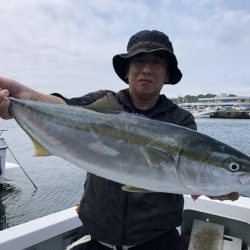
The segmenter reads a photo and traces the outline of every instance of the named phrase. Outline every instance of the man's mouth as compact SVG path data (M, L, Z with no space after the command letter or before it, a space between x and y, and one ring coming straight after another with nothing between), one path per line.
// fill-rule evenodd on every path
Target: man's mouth
M153 82L149 79L139 79L139 82L151 83Z

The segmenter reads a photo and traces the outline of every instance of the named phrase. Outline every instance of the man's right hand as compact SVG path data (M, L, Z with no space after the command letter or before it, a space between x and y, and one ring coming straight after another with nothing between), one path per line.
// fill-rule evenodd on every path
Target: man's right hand
M32 92L32 90L25 86L14 80L3 77L0 77L0 117L4 119L11 119L12 117L10 113L9 112L10 99L9 98L10 96L18 98L23 99L29 99L29 96L26 97L28 98L25 98L26 95L29 95L30 92Z
M9 98L9 91L6 89L0 89L0 117L4 119L11 119L12 117L9 112L10 99Z

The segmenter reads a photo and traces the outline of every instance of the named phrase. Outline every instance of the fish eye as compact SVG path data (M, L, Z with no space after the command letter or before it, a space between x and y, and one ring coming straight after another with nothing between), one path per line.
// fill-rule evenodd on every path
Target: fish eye
M240 170L240 165L238 163L232 162L231 164L230 162L229 169L230 171L235 172Z

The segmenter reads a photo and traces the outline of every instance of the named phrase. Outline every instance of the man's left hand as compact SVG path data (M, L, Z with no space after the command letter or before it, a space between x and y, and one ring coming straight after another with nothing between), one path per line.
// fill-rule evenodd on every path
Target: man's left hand
M222 201L227 200L235 201L239 199L239 195L240 196L238 192L233 192L226 195L216 196L207 196L211 199L214 200L218 200ZM191 195L191 196L194 201L198 199L201 195Z

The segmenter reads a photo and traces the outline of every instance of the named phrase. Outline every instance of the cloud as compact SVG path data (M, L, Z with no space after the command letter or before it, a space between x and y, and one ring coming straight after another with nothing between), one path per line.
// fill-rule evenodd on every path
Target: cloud
M230 91L239 94L249 94L249 84L250 74L248 68L250 60L250 7L247 1L236 2L231 0L203 0L199 1L191 0L173 1L169 0L153 2L149 1L94 0L90 1L68 0L41 1L25 0L13 0L8 2L0 1L0 27L1 31L0 48L0 74L18 80L42 91L51 92L57 91L72 96L103 88L117 90L127 87L115 74L112 67L112 58L115 54L125 52L128 39L133 34L142 29L158 29L168 34L173 43L176 54L179 60L179 65L183 72L183 81L175 86L166 86L164 90L171 98L180 94L197 94L211 92L217 94Z

